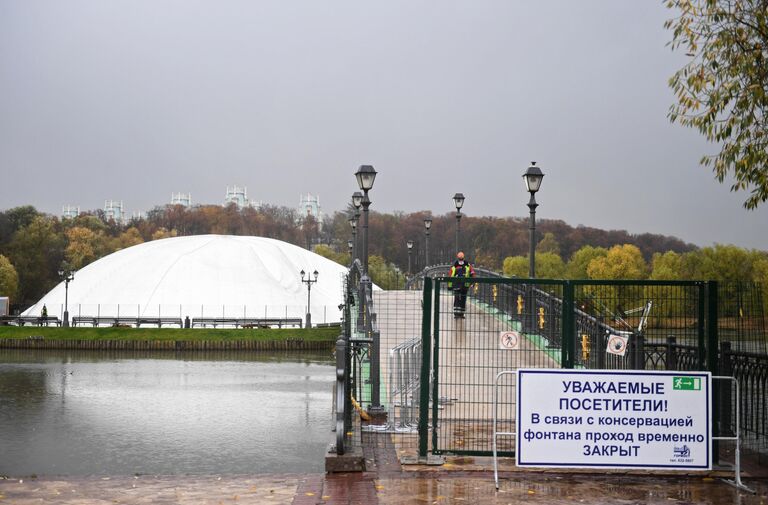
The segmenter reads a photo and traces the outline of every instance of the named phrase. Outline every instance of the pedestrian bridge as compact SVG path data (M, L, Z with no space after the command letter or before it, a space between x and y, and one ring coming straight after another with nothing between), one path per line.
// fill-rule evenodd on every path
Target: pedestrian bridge
M526 368L650 369L667 370L710 370L714 374L737 358L736 354L717 349L717 283L697 281L619 281L526 279L506 278L478 267L469 292L465 319L453 318L453 293L447 289L449 264L430 267L411 279L402 290L372 291L357 263L349 270L344 324L348 338L337 343L337 356L348 357L347 376L340 375L337 404L353 403L386 421L367 429L403 435L397 440L418 448L419 456L449 454L491 455L494 391L497 372ZM498 431L515 432L515 375L505 375L499 387ZM721 401L724 426L733 426L734 418L731 400ZM511 436L498 439L499 454L513 455L515 442ZM757 401L753 393L764 389L745 386L741 388ZM348 429L337 429L337 445L343 444L342 435ZM762 424L753 429L760 440L765 430ZM344 416L337 414L337 427Z

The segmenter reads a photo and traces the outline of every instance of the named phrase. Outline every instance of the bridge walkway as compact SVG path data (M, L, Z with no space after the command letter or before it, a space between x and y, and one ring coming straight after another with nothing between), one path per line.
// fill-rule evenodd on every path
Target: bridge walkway
M521 335L515 349L506 349L501 346L502 333L519 329L519 323L483 304L469 299L465 319L453 319L453 295L446 291L441 293L438 320L438 416L442 438L447 437L458 444L457 451L463 446L482 451L490 448L494 382L497 372L526 367L559 368L559 349L548 349L537 336ZM381 291L374 294L381 345L381 396L383 404L388 405L392 377L397 377L390 368L389 350L410 339L420 339L422 330L422 291ZM514 418L514 381L508 377L501 383L500 416L510 424ZM403 409L399 405L395 410L395 424L399 424ZM404 413L404 417L418 416L418 409ZM511 429L508 424L503 431Z

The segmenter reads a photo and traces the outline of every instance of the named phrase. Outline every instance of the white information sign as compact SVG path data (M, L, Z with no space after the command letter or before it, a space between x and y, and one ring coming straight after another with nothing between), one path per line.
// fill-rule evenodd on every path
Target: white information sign
M532 369L519 369L517 375L516 456L518 466L544 467L617 468L657 468L691 470L711 470L711 376L709 372Z

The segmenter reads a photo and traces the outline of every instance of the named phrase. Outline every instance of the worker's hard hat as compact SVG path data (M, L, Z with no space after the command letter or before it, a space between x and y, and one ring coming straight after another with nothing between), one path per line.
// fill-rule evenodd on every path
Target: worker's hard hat
M460 252L457 253L457 259L464 259L464 253L460 251Z

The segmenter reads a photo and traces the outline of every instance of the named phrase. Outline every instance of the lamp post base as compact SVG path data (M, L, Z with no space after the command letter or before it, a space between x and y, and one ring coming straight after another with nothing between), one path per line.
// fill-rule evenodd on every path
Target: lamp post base
M309 328L308 329L312 327L311 319L311 315L312 314L308 313L306 315L306 323L305 328Z
M367 412L370 417L369 424L374 425L383 425L387 423L388 416L386 411L383 406L372 406L374 405L368 407Z
M68 327L70 326L69 313L68 311L64 311L63 316L62 327Z

